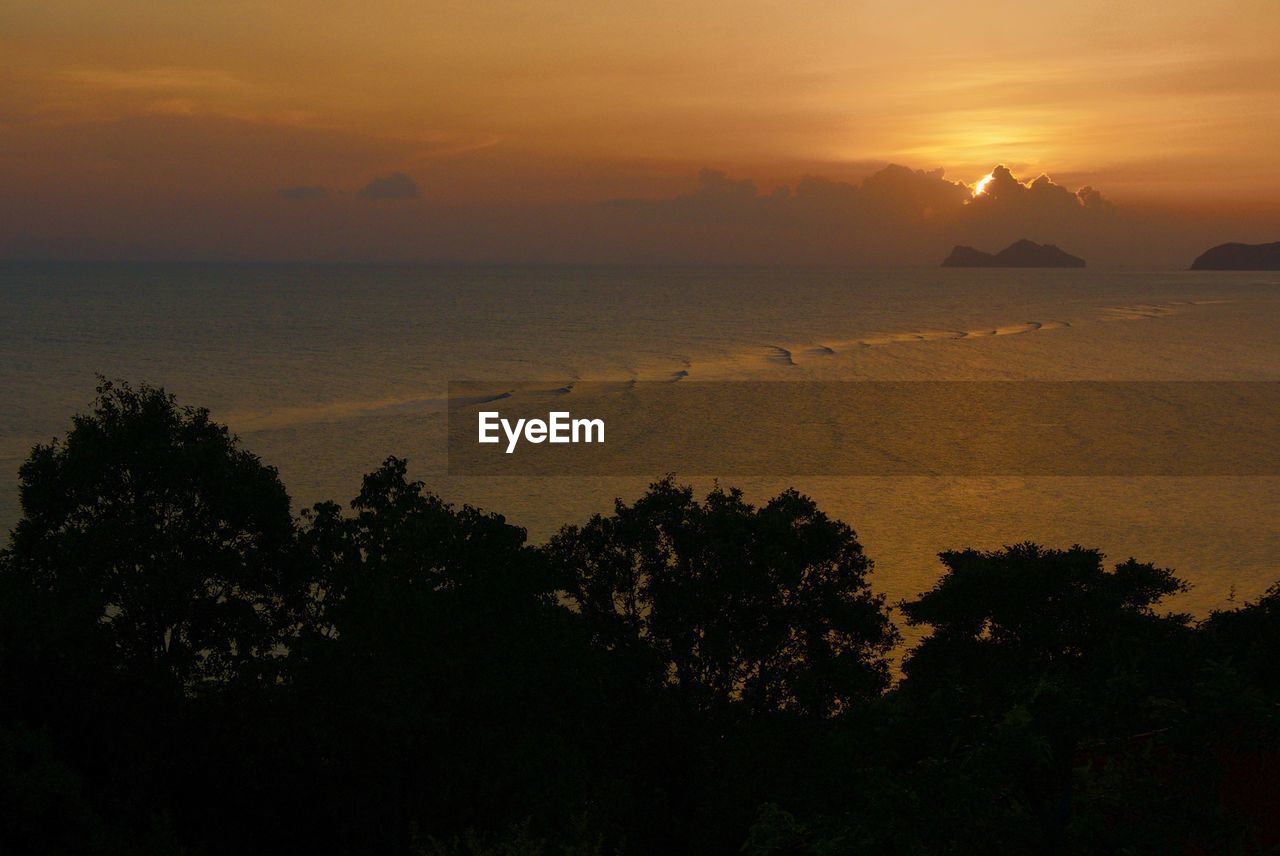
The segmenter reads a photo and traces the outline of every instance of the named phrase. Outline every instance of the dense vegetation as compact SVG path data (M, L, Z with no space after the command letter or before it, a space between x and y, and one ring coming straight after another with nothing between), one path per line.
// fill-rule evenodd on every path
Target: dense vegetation
M63 441L36 447L20 471L22 515L0 560L0 849L7 853L313 853L494 854L1179 853L1267 852L1280 845L1276 824L1280 723L1280 591L1199 622L1162 610L1161 599L1185 587L1172 572L1131 560L1108 568L1097 550L1016 545L997 552L947 552L938 585L900 608L905 621L926 631L895 679L889 659L900 639L854 532L793 491L756 508L731 489L700 498L670 479L536 548L501 516L441 502L392 458L367 478L348 510L323 502L294 519L280 479L201 410L182 407L160 389L106 383Z

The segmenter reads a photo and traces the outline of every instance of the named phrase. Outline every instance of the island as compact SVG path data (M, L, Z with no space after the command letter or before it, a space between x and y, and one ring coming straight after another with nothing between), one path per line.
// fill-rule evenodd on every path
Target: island
M968 246L957 245L942 263L942 267L991 267L1014 268L1083 268L1086 264L1085 260L1064 251L1055 245L1039 244L1023 238L996 254L987 253Z
M1196 258L1191 265L1190 270L1204 270L1271 271L1280 270L1280 242L1261 244L1225 243L1214 247L1206 251Z

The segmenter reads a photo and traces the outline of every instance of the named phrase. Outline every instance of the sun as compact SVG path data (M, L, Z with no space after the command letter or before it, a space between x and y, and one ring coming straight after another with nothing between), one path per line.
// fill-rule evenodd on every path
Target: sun
M976 182L972 195L976 197L984 193L988 184L993 180L993 173L988 173Z

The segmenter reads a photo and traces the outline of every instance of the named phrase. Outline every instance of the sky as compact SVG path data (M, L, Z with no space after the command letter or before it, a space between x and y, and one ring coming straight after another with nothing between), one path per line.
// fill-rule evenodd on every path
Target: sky
M287 0L49 0L0 5L0 258L412 261L740 261L926 263L954 240L1071 242L1105 264L1184 265L1210 242L1280 240L1280 4L1272 0L1039 0L849 0L830 2L541 0L470 2ZM1022 189L976 199L973 187L1001 164Z

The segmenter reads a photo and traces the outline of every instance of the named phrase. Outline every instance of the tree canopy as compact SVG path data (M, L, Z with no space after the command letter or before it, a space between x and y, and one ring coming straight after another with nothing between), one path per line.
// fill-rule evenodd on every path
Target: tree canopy
M1280 589L1198 621L1168 608L1187 585L1172 571L1131 559L1108 565L1100 550L1017 543L996 551L944 551L936 584L898 609L922 635L904 651L868 558L851 528L793 489L754 505L737 489L716 487L701 498L671 477L537 546L501 515L444 501L393 457L366 478L351 503L321 502L294 517L282 481L221 425L157 387L102 381L95 402L62 439L36 446L20 471L21 517L0 557L0 850L6 853L758 854L931 853L1266 853L1280 845L1274 805L1280 798Z

